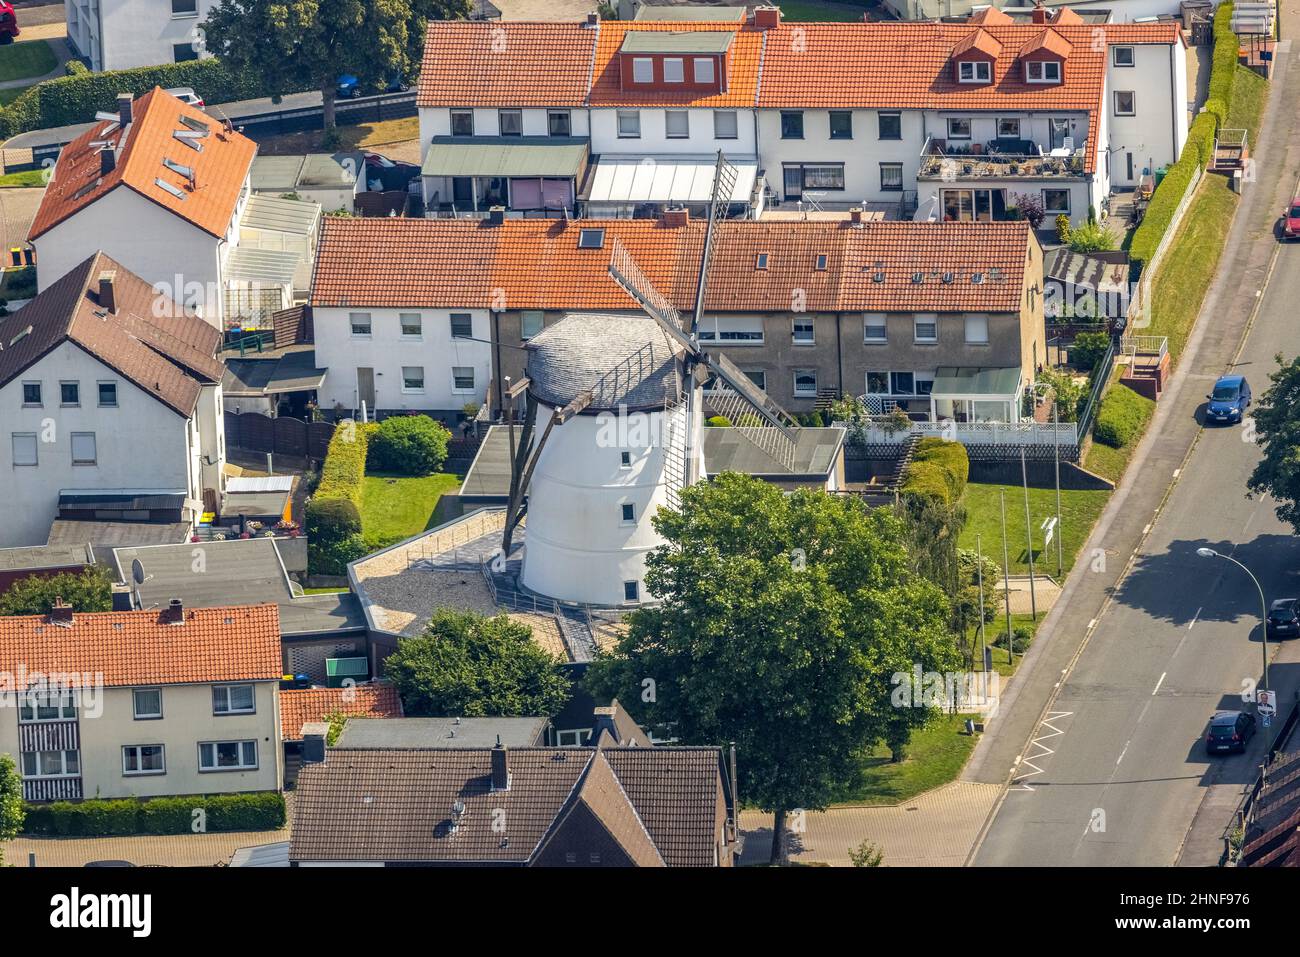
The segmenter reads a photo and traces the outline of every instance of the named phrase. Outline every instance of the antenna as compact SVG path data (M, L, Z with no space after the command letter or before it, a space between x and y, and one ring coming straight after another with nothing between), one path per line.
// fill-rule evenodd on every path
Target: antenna
M131 576L135 587L133 588L136 608L143 608L143 601L139 587L146 583L152 579L153 575L146 575L145 571L141 562L138 558L133 558L131 565Z

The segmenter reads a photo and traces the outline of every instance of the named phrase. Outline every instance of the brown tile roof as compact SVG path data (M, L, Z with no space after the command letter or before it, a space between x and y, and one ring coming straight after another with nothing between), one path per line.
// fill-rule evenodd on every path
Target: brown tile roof
M33 673L101 676L104 686L158 685L278 679L282 672L278 611L274 604L185 609L183 625L164 623L161 610L75 614L72 626L53 625L47 616L0 617L0 670L16 676Z
M508 750L510 789L491 791L491 749L427 749L355 750L331 748L324 763L305 765L297 781L290 860L527 864L536 858L539 848L580 803L590 811L636 862L652 863L647 834L657 855L669 866L712 866L719 807L724 805L719 751L705 748L521 748ZM465 808L453 828L453 805L459 801Z
M1003 44L983 29L979 29L968 33L953 48L951 56L957 57L972 51L978 52L996 60L1001 52Z
M0 321L0 387L66 340L74 343L183 416L191 415L202 385L220 381L224 370L217 356L222 334L202 319L189 314L134 274L100 251L84 261L39 294L22 309ZM105 314L99 303L99 277L105 271L115 272L116 313Z
M305 723L326 721L332 714L341 714L350 717L385 718L400 718L403 714L400 699L394 686L384 683L368 683L345 688L282 689L280 693L282 734L285 741L297 741L302 739L302 728Z
M218 121L156 87L133 103L133 123L104 137L107 122L99 122L63 148L29 234L32 240L118 187L123 185L219 239L225 235L257 149L255 142L236 132L227 133ZM187 130L181 116L212 131L202 141L202 152L196 152L175 139L174 132ZM101 176L99 148L91 144L104 139L114 142L118 153L115 170ZM195 188L189 189L186 177L163 166L164 158L194 170ZM156 184L160 179L180 189L186 198L181 199Z
M754 104L764 46L762 30L732 22L625 21L603 21L600 26L588 103L593 106L652 104L702 107L750 106ZM726 32L735 34L728 53L727 91L715 94L672 90L632 91L623 89L620 80L618 53L628 32Z
M627 247L650 280L681 309L692 308L703 222L674 227L657 220L584 220L577 224L554 220L509 220L495 227L480 221L326 218L318 253L313 305L321 307L446 307L591 311L633 309L633 302L608 276L610 248L615 237ZM1021 282L1031 238L1027 224L871 222L857 228L846 221L728 221L719 227L706 307L720 311L789 311L798 302L809 311L866 310L1019 311ZM604 249L578 249L579 229L595 227L606 229ZM971 274L996 269L1001 279L971 283ZM757 254L767 253L767 269L756 269ZM816 270L817 256L827 255L827 269ZM886 274L883 284L872 281L876 271ZM917 271L924 273L921 285L911 281ZM953 273L953 282L942 282L944 273Z
M593 50L598 31L580 23L505 21L499 22L435 21L428 24L417 99L418 106L509 107L570 107L583 105L588 89Z
M1046 52L1062 58L1068 57L1073 48L1071 43L1055 30L1049 28L1043 30L1021 50L1021 57L1041 52Z

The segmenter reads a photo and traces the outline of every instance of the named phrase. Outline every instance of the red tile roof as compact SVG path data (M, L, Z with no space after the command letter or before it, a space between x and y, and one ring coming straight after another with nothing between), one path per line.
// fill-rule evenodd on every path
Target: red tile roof
M1068 57L1072 49L1072 44L1056 31L1049 28L1042 31L1022 49L1021 55L1026 56L1040 52L1047 52L1062 58Z
M972 51L978 52L996 60L1001 52L1003 44L983 29L978 29L972 32L968 32L954 47L952 51L952 57L957 57Z
M989 6L971 15L968 22L978 24L1008 24L1014 22L1013 18L998 8Z
M701 107L750 106L754 104L763 50L763 31L750 26L733 22L624 21L606 21L601 23L588 102L592 106L631 105L675 105ZM728 56L726 92L712 94L673 90L636 91L623 89L620 82L618 53L628 32L734 32Z
M401 702L394 685L383 683L367 683L344 688L283 689L280 694L282 735L285 741L297 741L302 739L302 728L305 723L326 721L331 714L341 714L349 717L394 718L403 716Z
M257 149L255 143L237 132L226 132L218 121L156 87L133 103L133 123L104 135L109 123L101 121L63 148L28 236L31 241L120 186L125 186L217 238L225 236ZM175 132L188 130L182 117L211 131L202 141L203 151L197 152L173 137ZM112 142L117 152L116 168L101 175L100 148L91 144L104 140ZM193 170L195 186L190 188L186 177L162 165L165 158ZM156 184L162 180L182 191L184 200Z
M46 615L0 617L0 670L13 675L18 691L35 683L35 674L72 676L66 686L78 687L101 678L105 687L274 680L282 675L278 609L274 604L186 609L183 624L164 623L161 610L75 614L71 626L54 625Z
M224 367L216 357L221 341L220 331L189 313L102 252L89 257L35 297L26 307L0 321L0 387L10 381L64 341L71 341L183 416L191 415L203 385L221 381ZM106 313L99 299L99 279L104 272L114 272L116 312Z
M608 275L610 249L615 238L627 248L649 279L683 311L692 307L704 223L667 227L657 220L508 220L500 225L454 220L326 218L319 247L313 305L320 307L445 307L590 311L634 309L632 300ZM719 226L706 306L716 311L860 310L1017 311L1031 235L1027 224L872 222L856 227L846 221L728 221ZM582 228L604 228L605 241L602 249L578 249L578 236ZM973 284L971 275L997 269L996 277ZM767 253L767 268L756 269L757 254ZM827 255L827 268L817 270L817 256ZM923 283L912 283L916 272L923 273Z
M593 50L598 31L581 23L505 21L500 22L436 21L428 23L417 100L419 107L567 107L583 105L588 89Z

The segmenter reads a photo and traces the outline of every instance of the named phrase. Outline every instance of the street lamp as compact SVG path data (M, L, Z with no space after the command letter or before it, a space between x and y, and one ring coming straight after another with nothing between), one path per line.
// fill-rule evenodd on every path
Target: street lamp
M1197 548L1197 555L1203 558L1218 558L1228 561L1245 571L1254 583L1259 593L1261 604L1261 625L1262 629L1261 644L1263 663L1263 690L1269 690L1268 671L1269 667L1268 656L1267 631L1267 605L1262 587L1254 574L1242 563L1228 556L1207 547Z

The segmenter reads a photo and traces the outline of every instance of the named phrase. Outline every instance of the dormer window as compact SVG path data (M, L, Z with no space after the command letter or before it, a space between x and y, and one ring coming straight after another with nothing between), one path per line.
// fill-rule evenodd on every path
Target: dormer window
M637 83L653 83L653 59L646 57L633 58L633 80Z
M694 81L697 85L712 86L715 82L714 59L706 57L702 57L693 59L693 67Z
M958 77L960 83L986 83L991 82L991 63L984 61L960 61L958 65Z
M1046 60L1042 61L1027 61L1025 65L1026 83L1037 83L1052 84L1061 82L1061 63L1057 61Z
M679 84L685 82L684 61L680 58L665 58L663 61L664 82Z

